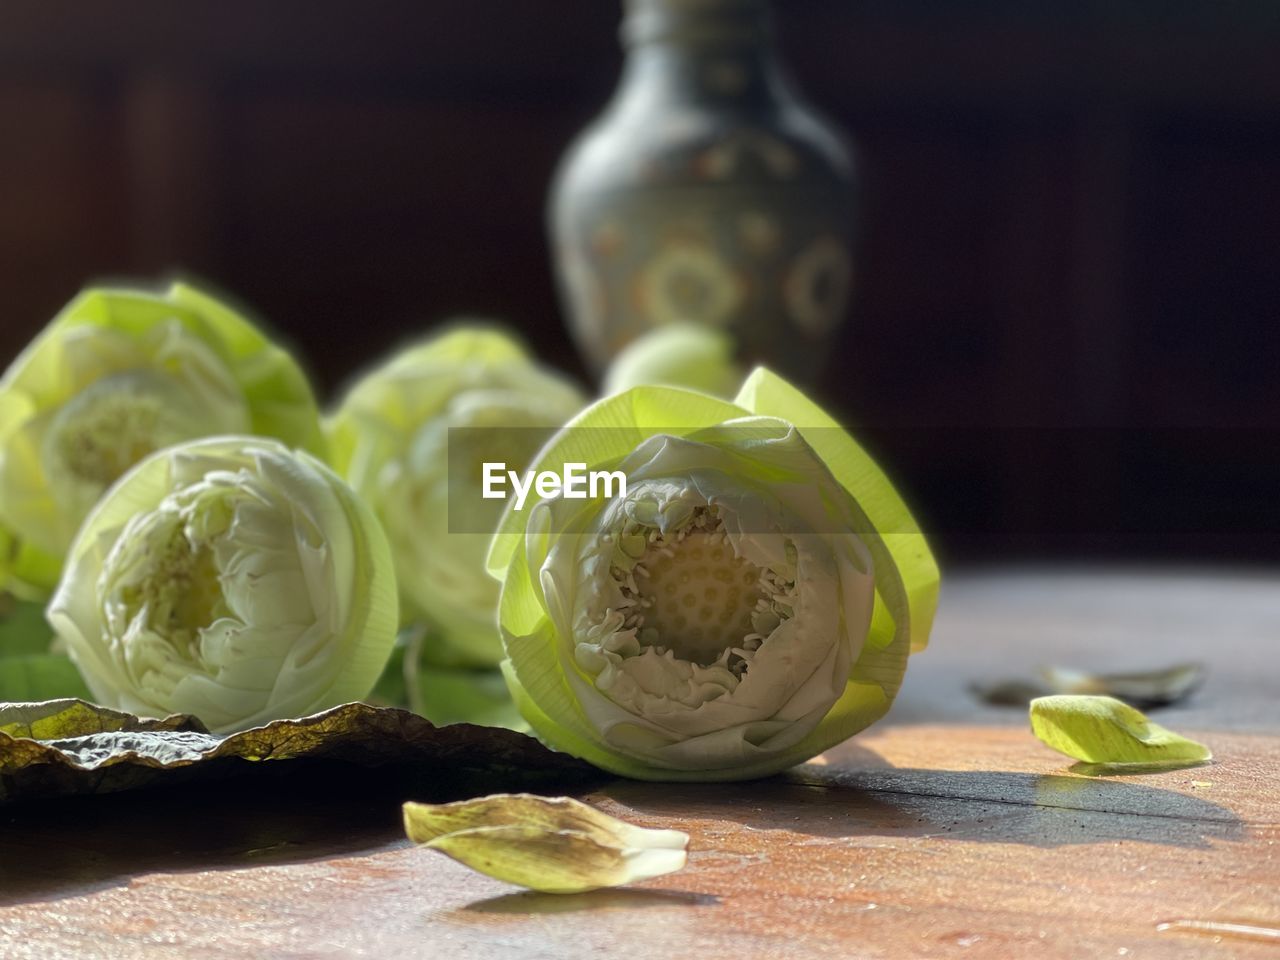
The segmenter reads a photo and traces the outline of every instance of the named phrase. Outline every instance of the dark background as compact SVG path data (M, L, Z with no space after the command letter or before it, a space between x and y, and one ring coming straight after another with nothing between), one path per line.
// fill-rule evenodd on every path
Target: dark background
M804 91L857 139L866 175L865 245L854 312L821 392L901 481L946 560L1071 557L1262 561L1280 559L1280 13L1273 3L785 0L778 4L781 47ZM0 355L11 357L88 278L155 275L180 267L233 292L297 342L326 394L356 368L444 316L465 311L507 317L551 363L581 373L558 316L541 216L546 185L564 144L607 100L619 72L618 5L606 0L408 0L401 2L5 0L0 18Z

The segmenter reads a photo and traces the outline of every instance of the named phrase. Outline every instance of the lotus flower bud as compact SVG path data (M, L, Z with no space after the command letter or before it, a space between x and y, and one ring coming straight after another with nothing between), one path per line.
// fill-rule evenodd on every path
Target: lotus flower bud
M333 464L373 507L389 535L407 619L424 619L434 627L434 647L423 652L427 661L493 666L503 655L496 623L497 585L485 574L484 555L503 506L501 500L466 499L470 515L459 517L456 503L451 516L450 480L463 474L478 480L482 461L501 461L521 471L547 435L578 411L585 401L579 391L561 377L538 365L514 340L495 330L464 326L405 349L354 383L329 422ZM451 435L454 449L474 470L450 467Z
M489 555L489 570L503 582L500 618L507 657L502 666L518 709L543 741L615 773L653 780L724 780L764 776L815 756L886 714L900 686L910 653L925 646L936 602L939 573L922 535L887 479L846 432L795 389L764 369L755 371L733 402L674 387L639 387L599 401L565 426L543 449L532 469L555 472L574 462L626 476L626 492L578 499L550 495L520 509L509 504Z
M396 588L389 548L376 519L345 482L314 457L262 438L224 437L189 442L164 449L137 464L116 483L87 518L72 547L63 577L47 613L98 703L146 717L193 713L215 732L233 732L279 719L303 716L367 696L389 657L397 626Z
M734 360L735 340L728 332L701 325L674 323L653 328L627 346L613 359L605 374L603 393L607 395L618 393L635 386L658 385L685 387L728 398L737 392L745 376L745 370Z
M170 444L216 434L258 434L275 437L292 446L321 452L322 440L317 411L308 382L294 360L230 307L182 283L159 292L131 289L91 288L74 299L9 367L0 384L0 584L28 595L46 597L58 578L64 557L82 520L107 488L131 466L150 453Z

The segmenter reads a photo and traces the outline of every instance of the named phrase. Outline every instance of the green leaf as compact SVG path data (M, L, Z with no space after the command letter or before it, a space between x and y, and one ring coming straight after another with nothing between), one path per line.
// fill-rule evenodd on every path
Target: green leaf
M378 706L407 708L408 700L405 678L404 656L405 652L404 646L398 639L384 670L367 700Z
M43 604L18 600L10 596L0 595L0 659L24 655L49 653L52 639L52 630L45 621Z
M501 672L497 669L480 669L469 667L442 666L425 660L423 654L433 649L430 637L418 626L401 631L391 658L371 696L378 704L406 708L438 725L468 723L527 732L529 727L516 708Z
M52 637L40 604L15 600L11 597L0 597L0 701L35 701L69 697L90 697L89 692L74 664L66 655L50 651Z
M1142 764L1205 761L1213 756L1207 747L1150 721L1139 711L1111 697L1079 695L1058 695L1038 698L1030 703L1030 719L1033 733L1046 745L1072 758L1090 763L1109 764Z
M16 534L6 524L0 523L0 590L5 590L17 598L34 603L44 603L56 587L60 575L62 558L40 550Z
M686 865L688 836L680 831L644 829L622 821L568 797L545 798L527 794L501 794L453 803L436 805L408 802L403 809L406 834L411 840L441 852L487 876L543 892L574 893L622 885L674 872Z
M77 669L67 656L60 654L28 654L0 659L0 701L16 702L37 701L63 697L89 698L90 694Z
M438 725L466 723L525 731L529 728L517 710L500 670L479 670L438 667L424 667L419 670L411 709Z

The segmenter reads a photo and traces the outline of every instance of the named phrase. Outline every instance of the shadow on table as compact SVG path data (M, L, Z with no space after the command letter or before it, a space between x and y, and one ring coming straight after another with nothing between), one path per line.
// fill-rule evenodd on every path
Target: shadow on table
M1132 841L1201 849L1214 841L1244 839L1246 827L1231 810L1199 798L1139 783L1074 776L998 771L959 771L893 768L882 761L864 768L805 766L783 775L750 784L644 784L617 780L598 793L640 813L683 820L729 820L754 830L780 830L820 837L892 836L1016 844L1042 847Z
M238 780L0 807L0 905L60 899L121 885L144 873L230 869L359 855L374 849L406 845L399 812L403 800L444 801L501 788L436 774L430 783L411 783L387 770L363 770L353 777L350 766L297 761L275 776L256 777L251 790ZM831 838L875 836L999 843L1046 847L1119 841L1148 842L1192 848L1245 837L1245 826L1230 810L1205 800L1134 781L1002 771L958 771L894 768L875 753L858 747L859 754L842 754L840 767L807 765L785 775L748 784L666 784L612 781L590 797L615 800L627 818L664 817L662 826L680 828L695 822L704 844L737 834L740 828ZM626 890L567 897L516 893L471 905L469 915L596 910L612 907L708 905L715 901L670 891Z
M375 848L409 844L403 833L400 808L404 800L446 801L493 791L493 786L455 777L435 777L427 785L395 768L353 770L350 765L292 760L275 774L118 793L21 803L0 807L0 906L75 896L120 885L144 873L230 869L359 855Z
M688 891L624 888L611 890L599 890L575 894L554 894L526 891L497 896L469 904L455 912L466 914L493 914L519 916L539 914L573 913L614 909L630 909L660 907L702 907L719 905L721 899L715 895Z

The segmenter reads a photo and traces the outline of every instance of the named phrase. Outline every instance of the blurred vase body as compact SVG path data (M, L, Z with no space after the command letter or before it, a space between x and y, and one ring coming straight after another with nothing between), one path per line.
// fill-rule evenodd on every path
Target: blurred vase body
M832 334L844 319L852 279L853 185L850 155L837 132L799 98L774 55L765 0L628 0L623 35L628 53L620 86L602 115L579 136L563 158L552 189L549 217L562 300L580 350L599 371L619 349L653 326L689 321L730 331L745 363L764 362L797 380L812 380L823 363Z

